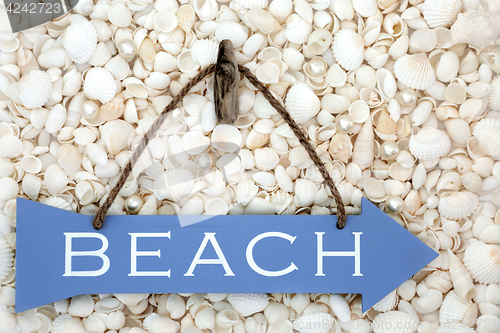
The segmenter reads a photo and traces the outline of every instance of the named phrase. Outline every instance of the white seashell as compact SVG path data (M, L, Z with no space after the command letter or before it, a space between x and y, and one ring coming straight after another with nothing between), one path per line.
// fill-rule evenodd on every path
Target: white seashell
M0 180L0 200L7 201L16 198L19 192L19 187L17 183L13 178L7 177L1 177Z
M173 12L166 10L159 10L154 17L154 30L159 32L166 33L172 32L175 28L177 28L179 22L178 21L177 17Z
M17 137L13 135L8 134L0 137L0 157L16 158L23 152L24 148L23 142Z
M426 160L432 160L440 157L448 153L451 146L451 142L447 135L443 132L432 127L423 127L417 134L410 137L409 144L409 148L412 155L419 159Z
M118 154L122 150L127 147L130 135L134 132L134 128L128 123L122 120L113 120L106 123L100 127L101 137L106 146L109 153L113 155Z
M273 0L269 5L268 9L270 14L281 24L285 23L286 19L292 14L293 10L293 5L292 0Z
M329 299L330 303L330 306L332 310L342 323L343 322L349 322L351 315L350 307L349 307L346 299L342 296L338 294L331 294Z
M91 295L85 294L77 296L71 298L70 304L68 308L68 312L71 316L80 317L88 317L94 310L94 302Z
M194 176L189 170L180 168L181 169L176 169L168 170L156 178L153 184L153 192L159 200L166 199L177 201L184 195L189 193L192 189L194 185Z
M425 0L425 1L422 7L422 13L425 20L430 28L444 27L449 28L456 20L458 15L462 10L462 1L458 0Z
M205 207L205 211L207 215L225 215L228 213L229 207L227 203L223 200L220 198L216 198L212 199L207 203Z
M217 59L218 51L218 44L213 40L198 40L194 42L191 48L191 54L193 61L199 65L203 68L207 67L208 65L216 63Z
M286 20L286 28L284 33L286 38L292 43L301 44L306 43L312 30L312 25L313 24L309 23L297 14L291 14Z
M456 293L452 290L447 294L442 303L441 307L439 311L439 320L440 324L451 323L459 323L463 322L466 323L468 319L469 321L477 319L477 305L471 301L466 303L461 300Z
M176 321L174 321L168 317L162 316L156 313L152 313L144 318L143 325L144 329L151 333L175 333L179 332L180 328L180 324Z
M37 199L40 192L42 183L41 179L37 176L33 174L26 174L23 178L22 183L22 187L24 194L26 194L30 199L34 201Z
M115 97L116 93L116 84L114 78L110 72L104 68L96 67L89 70L86 75L83 87L84 92L87 97L92 100L98 100L102 103L108 103Z
M180 53L177 59L177 63L178 67L181 71L181 72L186 73L191 72L197 70L199 66L194 60L192 56L192 52L191 50L187 50Z
M244 26L238 23L230 21L223 21L218 24L215 30L215 36L218 41L222 41L224 39L229 39L233 44L233 48L238 48L242 46L247 39L249 30Z
M464 263L471 275L477 282L487 284L500 283L500 246L491 244L487 244L482 241L475 241L466 248L464 256Z
M293 119L299 124L303 124L313 117L319 112L321 103L319 99L315 94L313 90L307 85L303 83L298 83L294 85L290 89L287 95L285 104L287 110L290 114Z
M375 0L353 0L353 7L357 14L358 13L360 16L365 17L371 17L375 15L378 12L377 3Z
M280 29L281 27L279 23L267 10L261 9L251 9L245 13L243 21L245 22L246 26L250 27L254 30L259 30L265 34L269 34L274 32Z
M213 147L217 149L225 152L232 153L236 152L239 148L242 140L242 136L239 130L235 127L231 125L225 124L219 124L213 130L211 139Z
M263 8L267 7L268 3L268 0L235 0L235 2L247 9L258 8Z
M191 5L187 4L186 5L182 5L177 11L176 15L178 20L179 26L185 33L189 33L191 30L195 22L196 18L196 14L194 9Z
M466 43L475 48L481 49L493 45L498 36L498 30L494 22L483 12L475 10L470 10L466 12L458 14L456 21L452 24L451 31L453 44Z
M215 321L218 327L224 328L228 328L233 326L237 323L239 318L238 313L237 313L233 310L229 309L225 309L217 313L215 317Z
M109 313L123 308L123 305L118 299L114 298L104 298L95 303L95 312L98 313Z
M82 319L82 322L84 327L87 332L92 333L101 333L105 331L106 330L106 326L102 319L95 314L92 314L86 318Z
M475 212L476 209L479 204L479 200L478 195L467 191L463 191L459 192L455 191L456 192L447 192L442 195L439 202L438 209L441 215L448 219L457 220L461 220L466 218Z
M132 14L130 10L124 2L119 1L111 5L108 11L108 20L115 26L122 28L128 27L132 22Z
M19 97L21 102L25 107L29 109L42 107L49 99L51 95L53 87L52 81L49 75L45 72L38 70L32 70L28 75L24 75L19 81Z
M34 156L30 155L25 155L21 160L21 166L26 172L36 174L40 172L42 168L42 163L40 159Z
M184 316L186 309L185 302L183 298L177 294L170 294L170 295L167 300L166 304L166 308L168 311L172 319L178 319Z
M398 311L388 311L390 312L382 313L378 314L373 320L373 332L376 333L396 332L401 333L414 333L418 323L414 318L408 314L404 312Z
M476 332L479 333L493 333L497 331L498 327L500 327L500 318L495 315L489 314L483 314L478 318L477 319L477 323Z
M352 155L353 151L353 146L351 141L348 135L340 133L337 133L331 140L329 146L329 151L333 159L339 160L346 163Z
M290 69L300 71L303 67L304 59L305 59L304 55L299 51L297 49L289 48L287 48L282 51L283 61L289 65Z
M227 296L227 300L238 314L245 317L264 310L268 305L269 303L267 294L261 293L252 293L254 294L246 293L231 293Z
M487 65L491 68L491 70L497 73L500 73L500 52L496 52L490 51L485 54L484 60ZM498 77L494 78L498 81Z
M332 2L330 7L338 18L338 19L342 21L346 20L349 21L353 20L354 16L354 10L353 6L352 1L348 0L336 0Z
M492 157L497 160L500 159L500 119L490 118L485 118L478 122L474 128L473 133L474 137L476 137L479 143L479 147L483 153Z
M6 306L2 305L0 308L0 328L2 332L11 333L17 333L21 332L21 328L16 321L16 316L8 310Z
M362 127L354 144L352 158L352 162L356 164L363 170L369 167L372 163L374 156L374 145L373 147L374 135L371 119L369 118Z
M374 309L380 312L386 312L391 310L395 308L397 304L398 298L397 294L397 290L396 289L387 295L373 306Z
M464 265L453 253L449 248L448 250L449 266L450 274L453 284L455 293L466 303L470 302L475 295L475 288L472 279L470 275L467 271Z
M78 64L86 63L95 53L97 45L97 31L93 24L86 19L81 19L77 20L73 20L69 26L65 28L61 36L63 46L69 58Z
M309 313L301 316L294 321L294 325L296 325L296 329L301 333L327 333L332 326L333 328L335 320L330 314L323 312L315 312L313 313Z
M394 73L397 79L407 87L415 89L426 89L430 87L435 83L436 79L435 71L425 53L417 53L419 54L405 55L397 59L394 66Z
M270 62L262 65L256 70L255 74L257 78L261 81L266 84L276 84L279 82L280 72L280 68L275 64Z
M113 296L120 300L124 305L129 306L134 306L138 304L143 300L148 298L150 294L144 293L132 293L128 294L113 294Z
M364 59L364 41L363 37L356 33L354 30L345 28L341 30L334 35L332 47L333 53L336 61L346 70L353 70L358 69L361 65Z
M154 71L159 72L167 73L172 71L176 69L177 67L177 61L175 57L170 54L166 52L161 51L156 54L154 61ZM194 44L193 47L194 49Z
M318 186L310 180L306 179L297 179L295 183L295 187L294 191L297 198L301 207L309 206L309 205L313 204L315 198L318 192Z
M14 256L13 251L9 245L5 238L0 238L0 279L3 281L11 271L13 264Z
M201 21L211 21L215 19L217 15L219 7L218 6L217 1L213 0L195 0L193 3L194 10L198 17Z
M52 332L57 333L85 333L86 331L83 326L82 322L80 318L75 318L68 314L61 314L54 319L52 323Z

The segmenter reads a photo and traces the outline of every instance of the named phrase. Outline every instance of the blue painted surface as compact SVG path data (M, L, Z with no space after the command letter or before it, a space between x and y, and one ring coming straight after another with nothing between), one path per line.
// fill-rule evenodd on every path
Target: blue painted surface
M108 216L104 228L96 232L92 226L92 217L69 212L24 199L17 198L16 313L79 294L118 293L258 292L301 293L361 293L363 310L369 308L439 255L366 199L362 199L362 215L349 215L344 230L336 230L336 216L215 216L199 222L201 216L181 216L182 228L178 216ZM359 267L357 273L355 266L355 250L356 236L359 244ZM103 250L103 255L82 256L82 251L92 251ZM322 259L323 275L319 274L318 254L326 250ZM99 276L73 276L87 272ZM110 268L103 273L107 259ZM110 243L104 252L103 241ZM198 265L194 258L200 252ZM84 239L69 236L90 236ZM218 246L223 256L215 252ZM218 259L216 263L210 263L209 259ZM321 237L323 245L317 248ZM327 256L334 253L345 256Z

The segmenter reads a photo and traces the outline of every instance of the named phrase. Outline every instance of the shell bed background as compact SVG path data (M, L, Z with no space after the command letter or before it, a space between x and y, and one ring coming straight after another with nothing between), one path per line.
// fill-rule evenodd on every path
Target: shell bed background
M266 333L314 333L455 332L500 333L500 57L500 2L496 0L199 0L80 0L74 11L47 24L19 33L10 33L5 8L0 8L0 251L0 333L100 333L107 332L132 333ZM361 312L360 296L315 294L179 294L83 295L15 315L13 311L15 287L15 198L19 196L83 214L93 214L116 182L133 149L154 119L198 70L216 61L218 41L231 38L238 62L250 68L284 104L309 137L337 185L349 214L359 213L361 196L368 198L441 255L366 313ZM241 80L239 117L235 126L216 124L211 79L206 79L171 113L111 208L110 214L333 214L337 208L319 173L285 122L245 78Z

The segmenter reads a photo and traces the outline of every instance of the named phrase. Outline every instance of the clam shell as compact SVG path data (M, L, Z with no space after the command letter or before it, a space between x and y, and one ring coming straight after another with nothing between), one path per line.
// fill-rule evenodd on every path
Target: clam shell
M268 305L269 303L267 294L263 293L231 293L227 296L227 300L238 314L245 317L264 310Z
M422 7L422 13L426 22L430 28L444 27L448 28L455 22L458 15L462 10L462 0L425 0L425 1Z
M313 313L309 313L301 316L293 322L295 329L302 333L327 333L334 324L335 320L330 314L323 312L315 312Z
M426 89L430 87L435 83L436 79L435 71L425 53L417 53L419 54L405 55L397 59L394 65L394 73L396 77L401 83L410 88L417 89Z
M13 135L8 134L0 137L0 157L16 158L23 152L24 148L23 142L17 137Z
M128 123L122 120L113 120L106 123L100 127L101 137L107 148L110 154L115 155L128 146L128 140L130 136L134 131L134 128Z
M56 317L52 323L52 333L87 333L83 326L83 324L80 318L75 318L68 314L62 314Z
M68 308L68 312L71 316L82 317L88 317L94 310L94 302L92 296L87 294L76 296L71 298L70 304Z
M162 316L156 313L152 313L144 318L143 325L144 329L151 333L177 333L180 329L180 325L178 322L174 321L168 317Z
M159 72L167 73L172 71L176 69L177 67L177 59L169 53L161 51L156 54L154 61L154 71Z
M263 8L267 7L268 4L268 0L235 0L235 2L247 9L259 8Z
M85 79L83 87L84 92L88 99L94 100L98 100L102 103L108 103L115 97L117 88L114 77L109 71L104 68L99 67L95 67L90 69L87 73Z
M8 177L1 177L0 180L0 201L7 201L16 198L19 192L19 186L16 181L12 178Z
M8 311L6 307L3 304L1 309L0 307L0 330L1 332L12 333L17 333L21 332L21 328L16 321L16 316L12 313Z
M484 12L476 10L470 10L466 12L458 14L456 21L452 25L451 30L452 40L453 44L467 43L472 47L480 49L494 44L495 41L498 37L498 30L495 24Z
M134 306L136 305L143 300L148 298L150 294L142 293L132 293L128 294L113 294L114 297L121 301L124 305L129 306Z
M476 332L479 333L495 333L497 332L499 327L500 327L500 318L495 315L489 314L483 314L477 319L477 323Z
M500 159L500 119L490 118L485 118L478 122L474 128L473 134L477 139L479 143L479 147L483 153L492 157L497 160Z
M447 294L442 303L441 307L439 311L439 321L441 324L450 323L461 323L462 321L466 322L467 319L471 317L474 319L477 315L477 305L471 301L466 303L460 299L460 297L452 290Z
M345 70L354 70L360 67L364 59L364 38L351 29L347 28L341 30L334 35L332 47L333 52L335 59L341 67L342 66Z
M241 144L242 140L242 136L239 130L234 126L226 124L219 124L213 130L211 139L213 147L217 149L225 152L232 153L236 152L239 148Z
M409 144L409 148L412 155L419 159L428 160L432 160L440 157L448 153L451 146L451 142L448 136L443 132L432 127L422 127L417 134L410 137Z
M464 255L464 263L473 278L479 283L490 284L500 283L500 245L487 244L482 241L475 241L466 248Z
M273 149L269 148L260 148L255 150L255 156L256 166L259 170L266 171L274 169L278 164L279 162L279 157L278 155Z
M292 14L293 10L293 4L292 0L273 0L269 5L268 9L270 14L281 24L285 23L286 19Z
M290 42L300 44L306 43L312 30L312 24L309 23L297 14L292 14L287 18L286 23L285 36Z
M391 332L398 333L414 333L418 326L418 322L411 316L407 313L399 311L390 311L385 313L381 313L376 316L373 321L373 333L387 333Z
M41 179L37 176L33 174L27 174L23 177L22 186L23 191L31 200L35 201L37 199L40 192L42 183Z
M24 75L19 81L19 97L21 102L25 107L29 109L42 107L49 99L51 95L53 88L52 81L50 75L45 72L38 70L32 70L28 75Z
M119 1L113 4L109 9L107 15L110 22L114 25L118 27L123 28L127 27L131 24L132 20L132 14L130 10L124 2Z
M357 13L363 17L369 17L373 16L378 12L377 3L375 0L353 0L353 7L356 12Z
M70 25L64 29L64 31L61 36L63 47L64 47L69 58L78 64L86 63L95 53L97 45L97 32L93 24L85 19L73 20Z
M479 197L475 194L471 192L466 191L456 192L449 192L445 193L441 196L439 201L438 210L442 216L449 219L456 220L461 220L466 218L473 214L479 204Z
M321 103L319 99L311 88L307 85L303 83L297 83L291 87L287 95L285 103L287 111L288 111L293 119L299 124L303 124L316 115L320 111Z
M157 177L153 183L153 193L159 200L166 199L177 201L184 195L189 193L192 189L194 185L194 177L192 173L186 169L181 168L175 169L168 170Z
M191 48L191 56L194 62L201 66L202 69L208 66L208 65L216 63L218 54L219 45L213 40L204 39L206 40L198 40L194 42Z

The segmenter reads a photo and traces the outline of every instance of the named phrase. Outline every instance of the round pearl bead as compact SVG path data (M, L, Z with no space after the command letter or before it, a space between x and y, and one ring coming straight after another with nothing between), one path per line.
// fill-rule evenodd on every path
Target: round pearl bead
M417 101L417 95L415 91L415 90L408 88L400 92L399 97L399 103L403 106L410 106L414 105Z
M87 119L93 119L97 117L99 113L99 108L98 104L93 101L89 100L87 100L82 104L81 108L81 112L83 116Z
M130 59L134 57L137 53L137 49L133 40L129 39L125 39L119 44L118 51L121 56L126 59Z
M387 160L396 158L399 153L399 148L398 144L392 141L385 141L380 147L380 151L382 158L387 159Z
M335 122L336 126L338 132L346 133L350 131L351 131L354 126L355 123L352 117L346 114L345 115L341 115L337 117Z
M325 62L318 58L317 58L310 60L307 65L308 71L311 76L315 77L322 76L326 71L326 67Z
M137 214L140 210L142 207L144 203L143 199L141 197L137 195L132 195L127 198L125 202L125 207L126 211L132 214Z
M208 170L212 168L212 157L207 153L200 153L202 154L198 154L195 159L195 166L200 170Z
M167 118L172 121L180 121L183 117L183 113L182 109L178 108L177 108L173 110L168 114Z
M386 199L385 204L385 209L387 213L392 214L398 214L402 212L404 208L404 204L402 199L398 196L390 196Z

